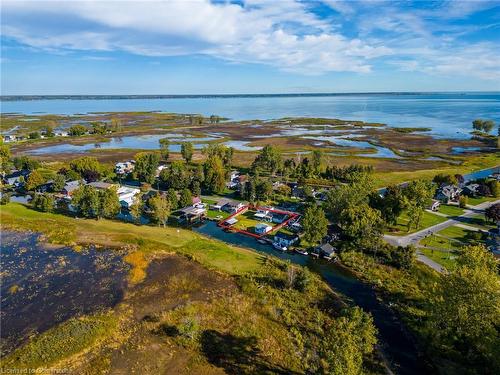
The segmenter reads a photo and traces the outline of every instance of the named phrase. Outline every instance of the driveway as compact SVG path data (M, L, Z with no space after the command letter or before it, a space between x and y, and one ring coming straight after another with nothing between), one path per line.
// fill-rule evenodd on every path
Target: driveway
M396 246L406 246L411 245L418 246L419 241L430 235L440 231L448 227L455 225L466 226L464 224L464 220L480 213L484 213L485 209L492 205L500 202L500 200L489 202L484 202L478 205L468 207L462 215L450 218L444 222L435 225L405 236L398 236L384 235L384 239L390 244ZM422 254L418 254L418 259L433 268L441 272L436 266L442 267L424 255Z

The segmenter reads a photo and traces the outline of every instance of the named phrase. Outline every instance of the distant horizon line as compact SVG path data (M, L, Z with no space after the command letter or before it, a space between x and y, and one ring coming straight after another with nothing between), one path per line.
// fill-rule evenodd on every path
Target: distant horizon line
M500 93L500 91L464 90L466 91L378 91L356 92L333 92L323 93L319 92L313 93L256 93L252 94L248 93L230 94L49 94L45 95L35 94L11 95L0 95L0 101L35 100L44 100L71 99L75 100L82 99L158 99L207 98L215 98L276 97L320 97L350 95L397 95L434 94L481 94L479 93L489 94Z

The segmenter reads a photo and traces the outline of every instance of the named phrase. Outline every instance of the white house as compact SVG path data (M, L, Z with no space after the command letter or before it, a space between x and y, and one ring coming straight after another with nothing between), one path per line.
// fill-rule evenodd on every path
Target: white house
M134 159L129 161L116 163L115 166L115 172L120 175L123 175L131 173L134 169L135 167L135 163Z
M274 243L280 246L281 247L289 247L295 243L300 239L297 235L292 235L282 232L278 232L274 237Z
M258 234L265 234L271 231L272 229L272 227L271 226L264 223L260 223L255 226L255 233Z
M133 204L135 196L140 193L140 189L130 187L126 186L120 186L117 191L118 196L120 203L123 207L128 208Z

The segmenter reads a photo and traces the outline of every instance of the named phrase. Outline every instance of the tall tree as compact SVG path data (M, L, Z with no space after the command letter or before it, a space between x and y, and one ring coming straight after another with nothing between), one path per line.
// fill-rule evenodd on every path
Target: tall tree
M135 155L135 164L134 173L140 181L143 181L152 184L154 183L157 169L159 165L160 155L156 152L142 152Z
M328 221L322 208L314 204L306 208L302 222L304 233L304 239L308 242L312 244L319 242L327 233L327 229Z
M46 181L45 180L44 178L38 170L33 170L29 175L26 181L26 182L25 186L26 190L31 191L35 190Z
M115 188L111 188L109 189L104 189L99 191L99 209L97 215L98 218L102 217L109 218L114 218L119 212L121 207L117 193Z
M368 204L364 203L358 205L352 206L342 211L339 220L339 226L341 227L344 234L351 239L351 241L366 249L370 248L373 244L378 244L378 240L381 238L383 227L383 221L379 211L371 208Z
M180 196L180 206L183 207L191 206L193 204L191 191L188 189L186 188L182 190Z
M100 202L98 193L96 189L89 185L82 185L77 189L73 192L71 204L75 207L78 213L85 217L89 218L96 217L99 211Z
M171 188L167 190L166 194L166 198L169 203L171 210L177 210L175 209L179 208L179 200L176 191L172 188Z
M261 168L270 172L274 173L279 170L282 166L282 157L280 151L275 146L271 145L266 145L260 152L258 156L255 159L252 165L253 168Z
M190 163L192 159L193 153L193 144L190 142L183 142L181 145L181 154L187 163Z
M64 187L66 182L66 179L64 175L57 173L54 177L52 187L52 191L56 192L60 192Z
M159 140L159 142L161 155L163 159L163 160L167 161L169 157L169 150L170 142L169 138L163 138Z
M157 222L159 227L161 223L165 228L166 222L170 213L170 206L168 201L164 195L157 195L149 199L149 205L151 209L152 219Z
M222 161L219 156L215 155L207 158L204 164L205 186L208 191L212 193L220 193L224 190L225 186L225 175L226 173Z
M144 202L143 204L142 194L136 194L133 199L133 203L130 207L130 213L136 223L139 223L143 212Z
M500 365L500 351L498 345L500 338L498 327L500 312L500 285L498 280L497 265L493 256L485 247L481 246L468 246L458 255L456 268L448 274L443 276L437 296L431 305L432 311L430 322L430 330L434 338L434 344L440 348L445 348L447 352L451 349L463 356L466 362L472 365L476 373L491 373L492 368Z
M367 313L363 312L360 308L356 307L347 310L331 324L325 326L325 333L320 348L321 357L324 359L322 373L336 375L358 375L364 373L363 368L363 362L364 356L373 352L374 347L377 342L376 336L377 331L374 326L372 317Z
M38 210L44 212L49 212L53 211L54 207L54 199L52 195L44 193L45 194L40 194L36 193L34 197L31 203L32 203L33 207Z
M312 167L314 171L315 174L318 175L321 173L321 168L323 156L323 154L321 150L314 150L312 153L311 161Z

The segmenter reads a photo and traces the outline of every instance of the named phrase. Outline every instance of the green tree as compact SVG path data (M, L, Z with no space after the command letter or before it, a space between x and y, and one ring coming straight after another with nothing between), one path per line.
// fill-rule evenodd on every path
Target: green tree
M106 134L107 130L106 126L105 125L98 122L93 122L92 125L92 133L95 134L99 134L101 135Z
M139 223L142 215L143 211L144 204L143 203L142 194L136 194L133 199L133 201L130 207L130 213L136 223Z
M319 242L327 233L328 221L322 208L314 204L306 208L302 221L302 224L304 232L304 238L308 243L313 244Z
M38 170L33 170L29 175L26 181L26 182L25 186L26 190L31 191L35 190L46 181L45 180L44 178Z
M151 209L151 214L154 221L157 223L159 227L161 223L165 228L166 222L170 213L171 208L168 201L164 195L157 195L149 199L149 205Z
M500 185L499 181L495 180L490 180L487 184L490 190L492 196L497 198L498 197L500 196Z
M279 170L282 166L282 157L280 151L275 146L271 145L266 145L260 152L258 156L255 159L252 165L252 168L261 168L270 172L270 173L274 173Z
M318 176L321 172L321 168L323 156L323 154L321 150L315 150L312 152L311 163L312 167L314 171L314 174Z
M156 152L142 152L135 155L135 164L134 173L137 179L142 182L146 182L150 184L154 184L157 169L159 165L160 155Z
M168 189L166 194L166 198L169 203L171 210L177 210L175 209L179 208L179 200L176 192L173 188L169 188L171 189Z
M482 125L483 130L485 133L489 133L494 127L495 125L494 121L490 120L487 120L483 122L483 127Z
M483 129L483 120L481 119L475 119L474 121L473 119L472 125L474 130L482 131Z
M379 239L381 238L383 227L383 221L379 211L371 208L368 204L364 203L345 209L340 215L339 224L344 234L350 238L352 242L364 248L370 248L377 244Z
M257 183L255 191L256 199L262 201L269 201L271 197L273 191L273 187L271 181L267 180L262 180Z
M468 204L468 197L465 195L461 195L459 198L459 207L464 208L466 208Z
M207 190L211 193L221 193L224 189L226 185L225 175L226 173L221 158L216 155L208 157L204 164L204 173L205 179L204 183Z
M434 345L449 352L450 348L460 354L468 364L474 366L474 373L490 373L490 370L500 365L499 357L500 353L498 345L499 340L498 321L500 314L500 285L498 281L497 265L493 256L483 245L478 246L468 246L458 255L456 268L448 274L443 276L435 301L431 304L432 308L430 327L434 340Z
M103 167L99 161L93 157L84 156L86 157L81 157L73 160L69 163L70 169L76 172L83 178L86 174L90 172L100 176L103 169Z
M347 310L331 324L325 327L320 349L320 355L323 360L323 372L327 374L340 375L358 375L364 373L363 368L363 357L373 352L374 347L377 342L376 336L377 332L374 326L372 317L358 307Z
M89 185L82 185L73 192L71 204L74 206L79 214L85 217L90 218L96 217L99 212L100 202L99 195L96 189Z
M60 192L64 187L66 182L65 176L61 174L56 174L53 179L52 190L52 191L56 192Z
M107 218L114 218L120 211L121 206L119 200L116 189L112 188L107 189L99 190L99 208L97 214L98 218L102 217Z
M163 138L159 140L159 142L161 155L163 159L163 160L167 161L169 157L169 150L170 142L169 138Z
M193 180L191 184L191 191L193 195L193 196L198 197L201 195L201 186L199 181L197 180Z
M35 209L44 212L52 212L54 208L54 199L52 195L44 193L45 194L35 194L35 195L32 201L32 204Z
M358 173L351 183L339 185L329 191L327 197L326 206L329 214L333 220L338 221L341 214L345 209L367 203L369 194L373 191L374 187L373 179L371 175L367 173Z
M87 129L85 126L81 125L72 125L68 130L68 134L71 136L79 136L83 135L87 133Z
M19 170L25 170L32 171L39 168L40 166L40 162L27 156L21 156L19 157L15 157L13 160L14 167Z
M35 131L34 132L30 132L28 136L29 136L29 139L39 139L41 136L39 132Z
M407 184L403 190L403 194L406 196L405 205L409 219L408 226L408 231L413 225L416 229L420 227L420 223L424 213L424 211L431 203L434 191L433 187L431 182L423 180L415 180Z
M183 142L181 145L181 154L187 163L190 163L192 159L193 153L193 144L190 142Z
M51 122L51 123L45 126L44 129L45 136L51 138L55 136L54 129L54 122Z
M1 171L5 171L6 170L8 166L8 162L11 157L11 153L9 145L5 144L1 138L0 136L0 165Z
M183 207L191 206L193 204L192 201L192 195L190 190L186 188L182 190L180 196L180 206Z
M413 244L405 247L399 246L393 250L391 254L391 258L392 262L396 268L408 270L412 268L416 261L416 250Z
M184 162L179 160L171 163L169 167L162 170L160 174L160 180L165 184L167 188L172 188L178 190L185 188L189 185L189 173Z

